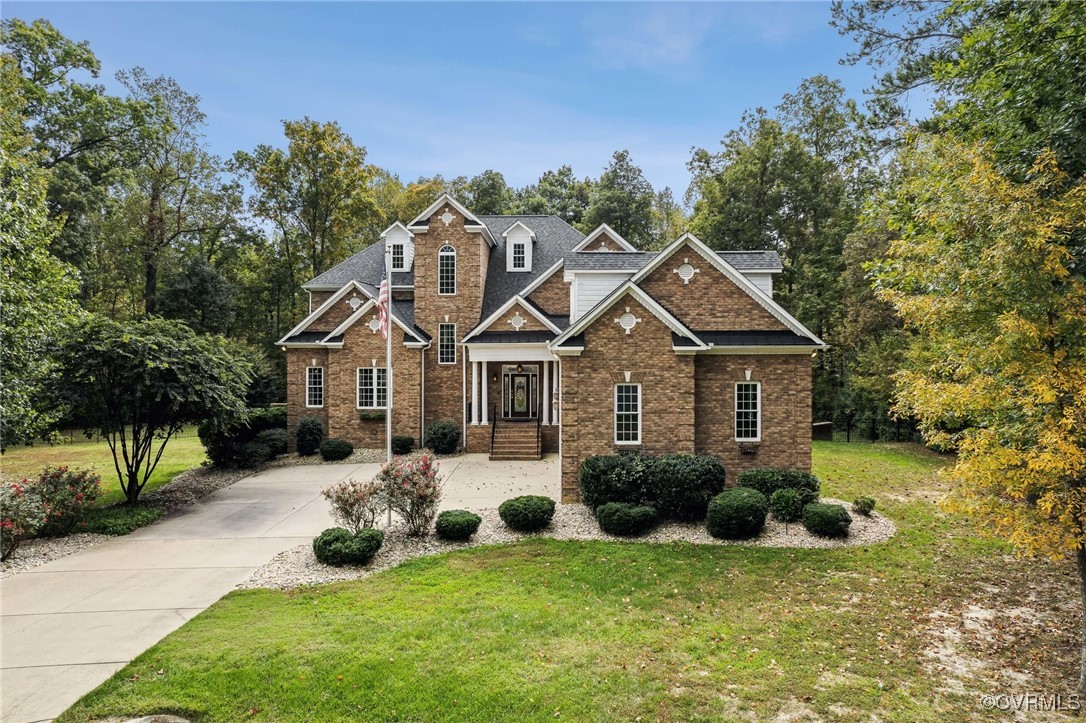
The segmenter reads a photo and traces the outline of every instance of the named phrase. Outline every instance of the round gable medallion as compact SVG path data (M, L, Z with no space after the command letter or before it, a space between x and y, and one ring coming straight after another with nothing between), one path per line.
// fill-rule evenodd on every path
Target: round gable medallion
M625 330L626 334L630 334L631 331L636 325L639 320L633 313L626 311L618 320L619 326Z
M518 331L525 325L526 321L518 312L510 319L510 323L514 329Z
M353 310L357 310L364 302L359 298L357 296L353 296L347 303Z
M447 210L439 217L447 227L455 217L455 216Z
M379 330L380 326L380 322L378 318L374 315L369 321L367 325L371 331L375 333Z

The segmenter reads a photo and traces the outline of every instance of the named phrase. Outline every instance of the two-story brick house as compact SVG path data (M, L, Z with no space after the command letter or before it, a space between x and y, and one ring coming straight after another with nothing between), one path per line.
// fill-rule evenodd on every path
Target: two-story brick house
M408 224L392 224L379 241L303 285L310 295L310 314L279 342L287 354L289 428L307 415L321 418L328 436L348 439L357 446L383 447L387 398L384 340L378 329L376 301L387 246L392 246L393 432L421 439L426 426L439 419L459 423L466 451L488 453L495 459L537 458L543 453L560 452L563 501L576 501L578 467L585 456L623 451L704 453L719 456L731 476L749 466L811 467L811 356L825 345L773 300L773 276L783 270L776 252L715 252L688 233L658 253L639 252L605 224L586 236L555 216L477 216L445 194Z

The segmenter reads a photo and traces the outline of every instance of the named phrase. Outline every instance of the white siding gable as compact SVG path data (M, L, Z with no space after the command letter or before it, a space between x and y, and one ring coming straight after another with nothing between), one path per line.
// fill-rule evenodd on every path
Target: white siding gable
M572 277L571 290L571 323L577 320L631 276L631 272L583 272L579 273L571 272L566 277Z
M399 224L395 224L384 233L385 242L389 245L402 244L404 248L404 266L403 271L410 271L412 268L414 252L413 236L406 228ZM394 269L394 271L399 271L402 269Z
M773 293L773 273L763 272L742 273L746 278L772 299Z
M532 268L533 233L530 229L518 222L503 234L505 238L506 248L506 272L530 272ZM519 268L514 267L514 259L519 256L519 246L523 250L524 258L524 265Z

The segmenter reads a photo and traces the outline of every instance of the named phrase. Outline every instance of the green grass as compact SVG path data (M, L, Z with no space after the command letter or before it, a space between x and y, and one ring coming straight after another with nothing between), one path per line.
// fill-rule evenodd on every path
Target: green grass
M983 718L978 695L950 694L924 654L933 610L955 611L975 601L1010 608L1026 587L1041 600L1072 590L1073 570L1008 560L1004 546L976 538L964 520L940 514L933 502L939 491L932 474L948 461L916 447L823 443L815 447L815 471L824 479L824 495L848 500L869 493L899 526L899 534L888 543L835 550L808 550L536 540L417 559L364 580L287 592L241 591L230 594L143 654L61 716L60 721L169 712L199 721L476 720L730 720L802 712L827 719L939 720ZM991 662L970 684L995 693L1000 665L1031 666L1030 690L1053 692L1073 673L1074 634L1061 635L1061 620L1051 620L1057 629L1007 642L995 635L968 651Z
M6 450L0 458L0 468L7 477L36 476L45 466L67 466L73 468L94 468L101 477L102 492L95 506L106 507L124 501L112 454L106 443L82 439L77 436L76 441L66 444L49 445L40 443L32 447L19 447ZM146 494L166 484L180 473L201 465L206 459L204 449L195 433L187 433L183 436L173 438L168 442L162 457L141 494Z

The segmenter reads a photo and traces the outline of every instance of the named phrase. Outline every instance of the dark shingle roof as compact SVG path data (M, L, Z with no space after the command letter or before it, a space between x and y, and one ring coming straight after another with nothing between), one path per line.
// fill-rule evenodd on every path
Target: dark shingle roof
M564 269L571 271L627 271L634 272L641 269L657 256L657 252L578 252L565 255ZM718 251L717 254L739 271L762 269L779 271L783 268L778 254L774 251Z
M490 251L484 301L481 318L486 319L517 293L534 281L564 256L584 238L583 234L556 216L534 215L512 215L508 216L479 216L499 244ZM536 240L533 246L532 270L528 272L506 272L506 247L501 235L517 221L521 222L536 234Z
M316 343L325 339L331 331L305 331L301 332L282 340L283 344L296 343Z
M777 251L717 251L719 255L736 269L741 271L746 270L762 269L780 271L784 269Z
M375 286L380 283L384 269L383 243L379 241L369 246L304 284L303 288L325 287L338 289L353 279ZM409 286L414 284L413 272L393 272L391 283L395 286Z
M756 331L730 331L695 331L696 336L706 343L716 346L815 346L816 342L809 338L788 330Z

